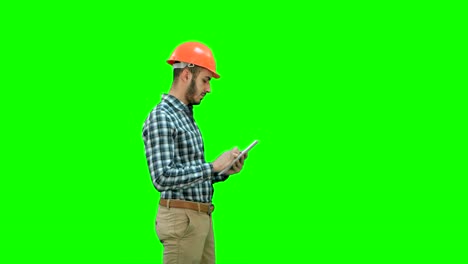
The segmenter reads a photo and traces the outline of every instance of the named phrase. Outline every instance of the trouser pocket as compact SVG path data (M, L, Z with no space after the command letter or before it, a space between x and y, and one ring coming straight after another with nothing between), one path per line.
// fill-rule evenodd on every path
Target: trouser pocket
M190 218L185 209L175 208L168 208L163 206L159 206L157 215L156 220L156 232L160 241L162 242L168 239L176 239L181 238L185 236L189 233L191 224Z

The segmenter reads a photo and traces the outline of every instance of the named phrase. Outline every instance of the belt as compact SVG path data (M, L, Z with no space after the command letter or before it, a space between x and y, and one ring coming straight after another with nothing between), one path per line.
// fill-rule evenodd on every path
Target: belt
M207 213L209 216L214 210L214 205L210 204L194 202L180 200L164 199L161 198L159 204L162 206L169 208L178 208L194 210L200 212Z

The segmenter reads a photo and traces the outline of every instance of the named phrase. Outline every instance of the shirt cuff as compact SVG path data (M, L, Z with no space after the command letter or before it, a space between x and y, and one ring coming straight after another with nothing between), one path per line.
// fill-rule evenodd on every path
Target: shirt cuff
M204 178L212 179L210 178L212 177L214 173L213 169L213 165L210 163L207 163L203 164L203 174Z

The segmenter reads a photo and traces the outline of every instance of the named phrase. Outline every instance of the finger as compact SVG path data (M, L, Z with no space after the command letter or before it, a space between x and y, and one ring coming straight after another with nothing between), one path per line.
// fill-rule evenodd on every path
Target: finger
M240 160L241 164L243 165L246 158L247 158L247 154L243 155L243 156Z
M239 161L237 161L235 165L236 169L241 170L243 166L243 164Z

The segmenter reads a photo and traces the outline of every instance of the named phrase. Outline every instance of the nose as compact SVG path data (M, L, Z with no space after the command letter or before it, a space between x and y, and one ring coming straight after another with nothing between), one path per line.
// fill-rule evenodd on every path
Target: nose
M210 93L211 91L210 84L208 83L205 89L205 91L206 93Z

